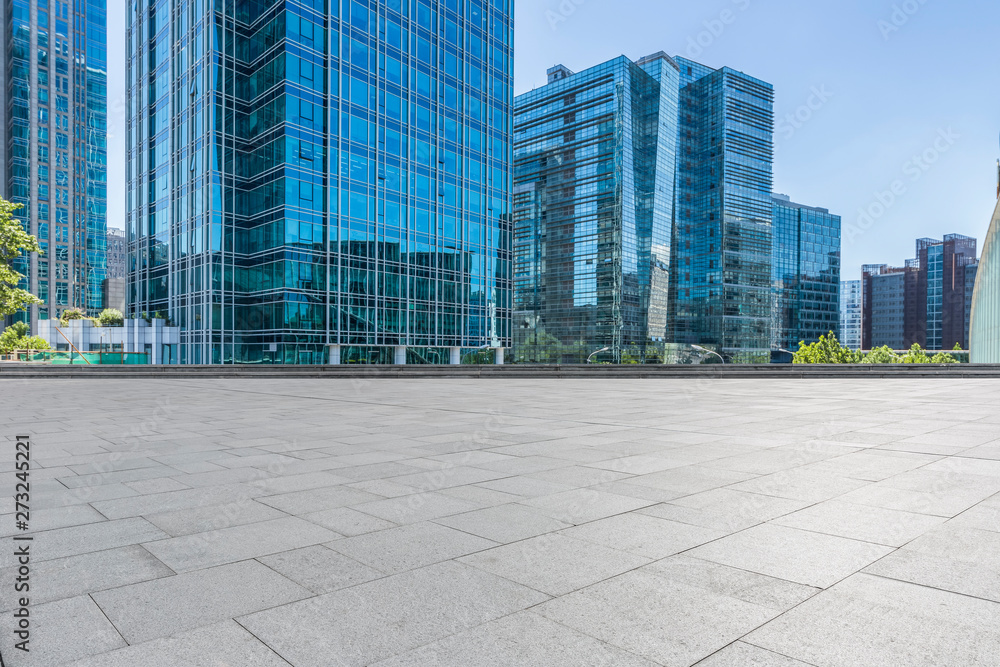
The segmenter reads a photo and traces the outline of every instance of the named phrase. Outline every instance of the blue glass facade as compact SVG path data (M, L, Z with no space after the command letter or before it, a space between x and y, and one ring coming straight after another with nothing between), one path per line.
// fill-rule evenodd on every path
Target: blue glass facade
M4 140L1 149L3 197L24 206L17 212L24 228L37 237L44 253L21 260L15 268L25 276L22 286L43 300L22 317L32 322L58 316L65 308L78 307L95 316L103 307L102 285L106 271L106 161L107 107L106 0L6 0L0 9L2 43L4 56L3 95L5 106Z
M787 197L776 195L773 200L772 303L772 349L796 350L800 342L812 343L831 331L840 336L840 288L841 218L825 209L793 203ZM860 312L858 312L858 335L860 339Z
M285 0L138 0L129 6L129 83L131 92L128 218L130 312L162 313L182 328L180 363L325 363L336 353L343 363L400 362L400 349L409 363L441 361L452 349L510 345L512 0Z
M771 345L772 162L773 158L773 89L770 84L728 68L715 70L683 58L675 59L680 68L679 114L679 142L676 219L673 252L674 280L667 338L675 343L708 346L735 362L769 362Z
M514 199L515 361L530 363L580 363L589 359L619 362L662 360L668 304L677 136L678 68L674 61L662 53L634 62L622 57L576 74L559 66L550 71L550 84L518 97L515 102Z

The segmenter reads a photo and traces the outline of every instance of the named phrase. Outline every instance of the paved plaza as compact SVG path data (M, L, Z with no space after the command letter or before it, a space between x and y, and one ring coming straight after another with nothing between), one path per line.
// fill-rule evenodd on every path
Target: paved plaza
M0 466L5 503L0 522L0 646L6 667L330 667L350 665L778 667L1000 665L1000 380L767 380L9 379L0 378L0 436L8 441ZM18 593L14 511L15 436L31 435L30 518L30 593ZM14 649L15 612L20 595L30 596L30 654Z

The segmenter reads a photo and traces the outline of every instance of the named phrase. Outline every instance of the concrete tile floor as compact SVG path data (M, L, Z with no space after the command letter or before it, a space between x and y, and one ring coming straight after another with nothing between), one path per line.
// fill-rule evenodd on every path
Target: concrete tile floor
M1 379L0 438L8 442L0 462L0 541L0 610L14 609L14 436L32 435L31 653L14 650L11 611L0 612L0 652L11 667L297 667L355 665L666 665L678 667L1000 665L1000 383L989 380L256 380Z

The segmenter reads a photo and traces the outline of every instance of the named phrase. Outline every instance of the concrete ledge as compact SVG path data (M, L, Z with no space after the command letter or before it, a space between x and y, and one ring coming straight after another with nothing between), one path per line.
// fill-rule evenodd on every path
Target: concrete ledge
M408 365L333 365L311 366L279 365L204 365L94 366L46 365L8 362L0 364L0 378L340 378L344 379L459 378L591 378L614 379L738 378L1000 378L1000 364L957 364L939 365L917 364L881 365L694 365L553 365L549 366L515 365L454 366Z

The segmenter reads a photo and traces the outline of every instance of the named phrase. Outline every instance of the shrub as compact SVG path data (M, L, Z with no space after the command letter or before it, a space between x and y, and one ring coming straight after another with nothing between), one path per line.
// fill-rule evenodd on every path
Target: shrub
M842 345L837 339L835 334L831 331L825 336L821 336L816 343L807 344L803 341L800 342L798 351L793 354L793 364L845 364L858 363L860 359L860 354Z
M939 352L932 357L929 361L929 363L938 364L952 364L961 363L953 355L943 352Z
M63 312L59 319L61 328L67 326L69 321L83 319L87 319L86 314L81 310L77 308L71 308L64 311Z
M882 346L871 351L865 356L861 363L870 364L893 364L900 363L901 359L889 346Z
M124 316L119 310L111 308L103 310L97 318L97 322L100 326L109 327L122 327L124 324Z

